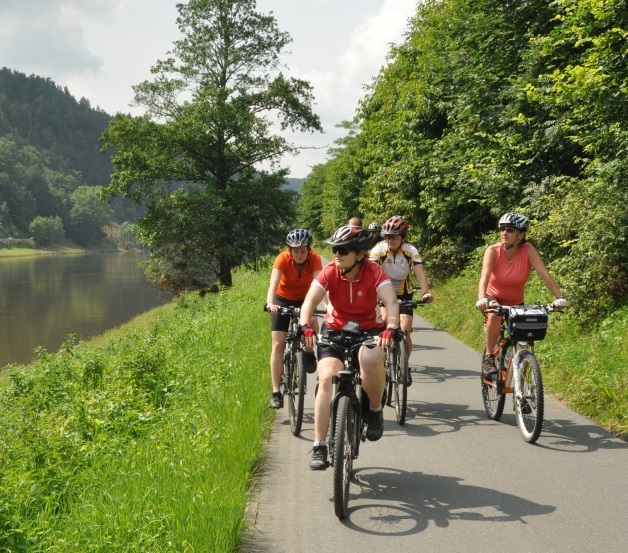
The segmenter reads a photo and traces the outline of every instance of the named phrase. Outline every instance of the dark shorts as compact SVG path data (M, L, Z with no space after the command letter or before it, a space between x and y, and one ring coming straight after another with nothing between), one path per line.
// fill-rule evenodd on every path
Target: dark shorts
M289 327L290 319L289 315L276 315L271 315L271 331L280 331L287 332ZM288 300L279 296L276 296L274 302L277 305L284 307L291 307L289 306L301 307L304 300Z
M400 304L399 309L399 313L400 315L404 315L413 316L413 313L414 309L410 306L401 306ZM412 300L413 296L409 294L404 294L396 296L398 297L396 298L403 301Z
M319 361L325 358L335 358L344 361L344 350L340 347L333 345L324 347L319 344L317 347L317 357ZM379 336L383 332L384 328L377 328L365 331L371 336ZM321 330L321 335L332 330L327 325L323 324Z

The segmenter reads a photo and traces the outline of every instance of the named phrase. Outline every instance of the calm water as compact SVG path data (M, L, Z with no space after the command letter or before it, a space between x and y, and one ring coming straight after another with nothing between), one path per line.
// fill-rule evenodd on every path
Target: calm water
M56 352L69 334L75 334L81 338L91 337L115 327L152 308L170 301L150 287L138 265L144 258L142 254L115 253L110 254L61 255L20 258L0 258L0 367L12 362L27 363L32 360L35 348L43 347L50 352Z

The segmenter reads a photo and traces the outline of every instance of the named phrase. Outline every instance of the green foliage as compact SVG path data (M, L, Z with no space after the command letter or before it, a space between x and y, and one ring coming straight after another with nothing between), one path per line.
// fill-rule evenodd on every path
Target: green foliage
M322 191L320 216L313 208L307 212L313 228L326 228L349 209L380 222L397 212L410 222L411 239L421 250L428 265L439 278L458 272L502 213L519 209L533 220L531 236L574 306L572 314L585 327L625 304L628 293L628 246L625 239L628 132L628 65L625 53L628 36L627 0L527 0L508 4L486 0L447 0L421 3L410 25L404 43L390 49L389 65L381 70L359 107L357 117L341 147L317 173L317 189Z
M100 190L98 187L80 186L70 196L72 206L69 213L70 223L69 234L73 241L80 245L86 246L98 244L103 241L104 235L103 227L106 223L110 222L113 216L113 211L109 205L103 202L100 198Z
M319 118L311 111L312 91L308 82L285 77L279 70L279 54L290 41L288 34L280 32L273 17L256 13L254 0L194 0L179 6L178 26L183 37L175 42L172 57L158 62L153 69L155 80L141 83L135 87L135 102L146 109L146 117L128 118L118 115L102 135L105 149L112 148L115 171L106 194L110 197L120 194L146 206L147 214L138 225L139 236L151 251L150 277L164 287L177 291L207 286L207 279L218 279L222 285L231 286L231 269L245 260L254 258L256 248L263 253L280 241L295 216L294 193L283 189L286 171L273 169L283 154L297 149L281 136L273 133L273 121L278 121L280 128L303 131L320 130ZM262 172L258 166L263 162L269 162L274 172Z
M35 242L39 246L49 246L60 243L64 236L64 232L63 223L60 217L56 216L52 217L44 217L38 216L33 219L29 227L29 230Z
M252 305L260 305L270 278L268 274L236 273L237 288L207 296L181 294L177 301L93 343L80 344L71 335L56 354L40 351L38 361L29 367L7 367L9 381L0 392L3 408L0 412L2 465L0 473L0 550L10 552L26 551L101 552L235 551L239 543L250 486L272 418L268 406L270 341L267 315ZM267 345L251 351L250 343Z

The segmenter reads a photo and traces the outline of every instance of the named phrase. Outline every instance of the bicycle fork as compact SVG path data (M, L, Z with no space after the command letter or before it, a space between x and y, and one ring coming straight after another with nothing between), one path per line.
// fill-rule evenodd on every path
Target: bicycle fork
M523 352L528 351L532 351L531 345L526 342L518 342L515 348L515 353L512 360L512 364L514 379L514 391L513 395L514 401L518 403L519 407L521 407L527 403L527 400L524 398L522 388L522 367L521 360Z

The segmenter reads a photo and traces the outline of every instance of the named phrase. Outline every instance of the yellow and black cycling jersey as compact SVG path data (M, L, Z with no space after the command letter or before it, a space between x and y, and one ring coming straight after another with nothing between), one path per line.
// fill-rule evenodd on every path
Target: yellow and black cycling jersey
M409 243L403 242L401 246L397 252L392 252L388 246L387 241L377 243L371 250L369 258L381 265L389 278L390 278L396 293L399 296L410 294L413 288L410 282L410 276L411 270L415 265L423 263L417 248Z

